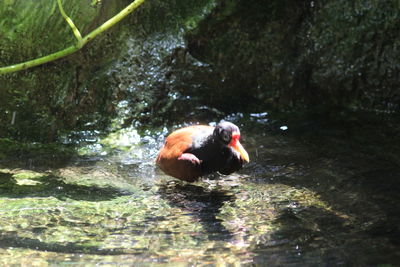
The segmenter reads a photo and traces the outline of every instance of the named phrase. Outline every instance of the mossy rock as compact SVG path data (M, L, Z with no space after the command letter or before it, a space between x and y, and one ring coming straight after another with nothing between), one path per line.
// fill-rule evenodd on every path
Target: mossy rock
M107 114L112 114L112 91L104 85L101 75L103 68L117 56L118 50L114 49L118 42L116 32L111 31L112 34L103 35L95 40L81 51L64 59L24 71L0 76L0 83L2 87L0 91L0 136L6 136L21 140L54 141L61 131L79 128L90 122L102 123L108 120ZM41 57L64 49L74 44L76 40L70 27L59 12L57 1L14 1L10 0L0 3L0 61L2 67ZM64 10L80 31L83 36L93 30L122 9L125 3L121 2L108 1L102 2L73 0L75 1L64 1Z

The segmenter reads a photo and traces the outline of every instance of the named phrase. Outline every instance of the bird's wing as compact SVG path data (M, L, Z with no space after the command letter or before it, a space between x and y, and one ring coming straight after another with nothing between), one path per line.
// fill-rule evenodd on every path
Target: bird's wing
M158 166L167 174L180 179L188 181L193 181L202 174L200 164L192 157L187 155L183 155L188 150L192 147L193 141L193 136L200 131L206 130L210 130L211 126L199 125L191 126L180 129L170 134L167 138L164 145L159 154L156 161Z

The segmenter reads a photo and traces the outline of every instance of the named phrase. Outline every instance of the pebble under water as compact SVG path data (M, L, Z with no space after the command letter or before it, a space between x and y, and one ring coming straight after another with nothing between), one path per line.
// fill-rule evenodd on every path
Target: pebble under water
M0 264L7 266L15 264L44 266L77 264L87 266L99 264L124 266L164 264L174 266L208 265L313 266L394 266L400 262L399 235L399 166L394 159L398 148L377 153L379 144L367 143L360 137L357 129L325 129L321 132L293 130L291 125L268 125L267 113L251 114L248 121L237 122L242 132L242 142L250 155L250 162L240 171L229 176L211 175L196 183L190 184L168 177L155 167L154 161L166 131L157 134L139 135L132 127L103 139L93 138L71 160L56 163L57 155L41 159L32 155L29 159L1 159L0 166Z

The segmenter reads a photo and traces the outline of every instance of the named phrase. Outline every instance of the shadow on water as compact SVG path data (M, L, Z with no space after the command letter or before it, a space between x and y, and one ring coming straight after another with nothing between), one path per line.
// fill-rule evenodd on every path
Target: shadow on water
M373 169L369 171L359 173L350 178L350 181L343 183L339 185L342 190L349 190L350 187L355 192L356 192L364 199L366 204L373 203L381 213L373 221L374 223L364 228L365 232L370 236L386 236L393 245L400 246L400 241L398 237L400 234L400 218L399 214L400 208L400 168L392 168L394 167L386 169Z
M253 260L254 264L268 265L297 266L301 265L306 266L337 266L347 257L339 250L332 254L330 249L339 247L337 233L348 233L350 229L345 224L345 220L337 215L317 207L310 206L302 209L301 211L288 208L280 211L273 223L280 226L264 240L266 241L258 243L253 250L256 255ZM320 255L314 255L310 256L310 254L315 254L316 251Z
M100 187L93 185L82 185L70 183L66 183L62 178L51 174L44 174L31 178L31 177L22 179L10 173L0 171L0 196L3 197L22 198L31 197L54 197L60 200L65 200L68 198L76 200L93 201L101 201L113 199L119 196L127 195L130 193L111 187Z
M341 265L366 266L396 263L400 258L398 250L400 230L400 219L398 211L400 210L400 171L398 157L400 150L399 136L377 125L328 125L322 123L300 128L289 124L289 130L256 137L258 141L253 143L258 150L257 156L245 171L250 176L248 181L257 185L284 186L294 189L311 191L318 202L313 202L299 204L293 201L293 196L287 195L282 203L276 202L275 209L279 214L273 221L280 227L257 245L253 250L257 254L254 259L254 263L270 263L274 264L315 266L324 265L332 266ZM267 149L260 148L259 144L268 145ZM263 132L259 128L256 132Z
M175 181L171 181L161 184L158 192L162 198L168 201L171 206L177 207L187 214L199 220L209 240L224 241L228 241L232 239L233 235L223 224L221 219L217 218L224 203L234 201L234 196L229 194L229 191L215 188L210 190L201 186Z
M126 254L127 252L123 250L115 249L103 249L97 246L88 246L87 244L81 245L74 242L62 243L54 243L42 242L41 240L24 237L19 236L17 233L3 232L0 231L0 248L6 249L11 247L18 248L29 249L33 249L39 251L51 252L64 253L81 253L99 255L117 255Z

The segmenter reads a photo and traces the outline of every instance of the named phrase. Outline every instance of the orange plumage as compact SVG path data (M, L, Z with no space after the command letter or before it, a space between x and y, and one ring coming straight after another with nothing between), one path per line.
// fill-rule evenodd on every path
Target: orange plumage
M180 129L172 133L166 138L165 143L163 147L160 151L156 161L158 166L167 174L176 178L190 182L192 182L201 175L201 170L200 165L196 164L183 160L179 160L179 158L187 149L191 147L193 142L192 138L194 134L199 131L213 131L213 127L209 126L201 125L194 125L196 126L191 126Z

